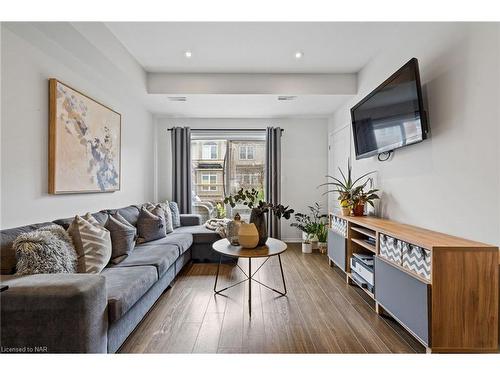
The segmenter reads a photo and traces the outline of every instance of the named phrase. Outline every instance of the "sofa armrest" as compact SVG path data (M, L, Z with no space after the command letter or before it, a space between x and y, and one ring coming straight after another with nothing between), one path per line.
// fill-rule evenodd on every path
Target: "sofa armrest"
M201 225L202 223L202 219L201 215L195 214L180 214L180 218L181 226L192 226Z
M38 274L38 275L2 277L2 284L7 284L10 288L0 294L1 310L1 335L0 339L3 352L39 352L62 353L107 353L107 331L108 327L106 286L104 277L99 275L83 274Z

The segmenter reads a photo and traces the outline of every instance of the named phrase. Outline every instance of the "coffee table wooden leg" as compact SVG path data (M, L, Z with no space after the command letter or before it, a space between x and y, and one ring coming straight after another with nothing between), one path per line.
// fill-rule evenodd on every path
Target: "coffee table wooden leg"
M248 277L249 285L249 297L248 301L249 309L249 316L251 316L251 283L252 279L251 262L251 258L248 258L249 262L249 279Z

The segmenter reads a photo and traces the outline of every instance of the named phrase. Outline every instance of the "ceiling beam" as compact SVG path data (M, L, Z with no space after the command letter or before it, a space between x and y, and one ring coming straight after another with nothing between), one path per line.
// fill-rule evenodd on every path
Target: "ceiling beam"
M149 94L228 94L285 95L353 95L357 93L357 74L267 74L247 73L243 74L227 73L147 73L147 89Z

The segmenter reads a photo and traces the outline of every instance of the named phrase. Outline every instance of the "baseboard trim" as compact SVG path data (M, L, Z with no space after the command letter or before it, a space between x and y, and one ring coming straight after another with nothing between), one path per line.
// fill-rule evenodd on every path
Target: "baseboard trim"
M294 243L301 243L302 241L302 239L300 238L282 238L281 240L285 242Z

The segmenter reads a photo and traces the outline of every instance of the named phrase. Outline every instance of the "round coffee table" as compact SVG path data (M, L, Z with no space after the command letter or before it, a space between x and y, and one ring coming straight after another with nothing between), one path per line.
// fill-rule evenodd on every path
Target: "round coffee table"
M272 238L268 238L266 245L252 249L243 248L240 246L234 246L226 239L222 239L215 242L212 246L215 251L219 254L219 259L214 287L214 293L219 294L228 289L247 281L249 282L249 297L248 301L249 307L249 315L251 315L251 285L253 281L277 293L282 296L285 296L287 292L282 263L280 255L287 249L287 245L282 241ZM267 285L253 278L254 276L260 269L272 256L278 256L284 291L282 292ZM227 257L236 259L235 265L241 270L246 277L247 278L234 284L219 290L217 290L217 284L219 276L219 271L221 263L223 257ZM252 274L252 258L267 258ZM238 261L239 258L248 258L248 274L239 266Z

